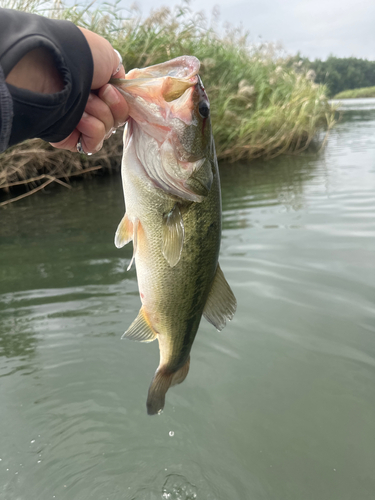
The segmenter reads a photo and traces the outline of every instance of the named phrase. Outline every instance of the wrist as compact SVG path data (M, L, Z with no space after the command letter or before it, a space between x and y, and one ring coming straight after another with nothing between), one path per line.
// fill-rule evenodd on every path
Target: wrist
M27 53L12 69L6 78L6 82L14 86L34 92L49 94L55 93L63 90L64 86L62 78L56 67L52 54L46 48L36 48Z

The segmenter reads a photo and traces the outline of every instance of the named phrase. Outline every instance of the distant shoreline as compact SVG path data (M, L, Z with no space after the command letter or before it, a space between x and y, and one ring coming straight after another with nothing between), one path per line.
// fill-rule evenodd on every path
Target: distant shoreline
M293 64L289 58L281 58L272 43L252 44L240 29L235 28L227 33L220 33L204 19L197 21L199 15L192 11L184 2L183 7L173 10L163 7L152 13L148 19L142 19L136 10L128 17L120 10L111 7L109 3L103 3L95 8L92 4L68 6L61 0L51 9L44 8L43 0L20 0L18 7L59 19L69 20L104 36L124 57L127 71L156 64L184 55L194 55L201 60L200 74L211 102L210 115L218 160L229 162L248 161L259 158L269 159L284 154L301 154L311 146L314 150L324 145L328 137L327 132L335 125L335 107L328 103L328 87L314 82L314 72L302 68L300 63ZM55 149L47 143L37 139L29 140L8 149L0 155L0 198L4 193L24 191L20 196L32 194L53 182L67 184L70 177L98 170L112 171L120 168L123 145L122 133L118 132L107 140L100 152L91 156Z
M349 90L346 90L339 93L335 95L332 99L336 100L339 99L346 99L367 98L375 98L375 86L371 87L368 87Z

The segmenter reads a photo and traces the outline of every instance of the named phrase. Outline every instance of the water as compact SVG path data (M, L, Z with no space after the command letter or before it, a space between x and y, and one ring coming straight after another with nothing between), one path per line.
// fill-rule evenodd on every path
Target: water
M238 299L238 314L221 334L203 320L193 348L190 373L183 384L168 391L165 412L159 417L147 417L145 405L148 386L158 363L158 343L146 344L119 340L136 315L140 306L135 271L125 272L132 254L130 246L118 251L113 244L114 231L123 214L122 191L117 177L75 184L73 191L57 187L21 201L0 212L0 499L131 500L318 500L374 499L375 490L375 100L345 101L342 120L331 136L326 151L318 157L289 157L221 169L223 194L223 237L220 264Z

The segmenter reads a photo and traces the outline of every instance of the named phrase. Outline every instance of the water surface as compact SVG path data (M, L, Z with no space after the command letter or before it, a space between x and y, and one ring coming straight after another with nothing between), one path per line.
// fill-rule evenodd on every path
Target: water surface
M193 348L190 373L183 384L168 391L165 412L159 417L147 417L145 404L148 387L159 360L157 343L147 344L119 340L140 309L135 271L125 272L132 254L131 244L120 251L113 246L114 231L123 214L122 192L118 176L76 183L73 190L54 187L0 211L0 499L128 500L286 500L374 500L375 487L375 99L344 101L342 120L330 137L327 149L319 156L285 157L266 162L221 166L223 205L223 237L220 264L239 301L235 318L220 334L203 319Z

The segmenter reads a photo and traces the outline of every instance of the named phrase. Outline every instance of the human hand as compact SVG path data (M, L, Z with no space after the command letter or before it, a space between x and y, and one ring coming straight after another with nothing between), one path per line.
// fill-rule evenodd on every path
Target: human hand
M85 153L95 153L101 149L104 139L107 139L116 128L124 124L128 117L128 106L124 98L116 88L108 83L111 77L118 78L125 78L125 71L116 53L109 42L97 34L83 28L79 28L84 35L90 47L94 64L94 71L90 94L82 118L72 133L65 139L57 143L51 143L55 148L64 149L76 152L79 140Z

